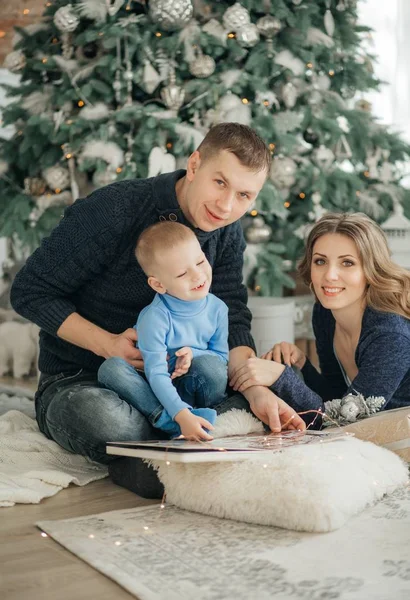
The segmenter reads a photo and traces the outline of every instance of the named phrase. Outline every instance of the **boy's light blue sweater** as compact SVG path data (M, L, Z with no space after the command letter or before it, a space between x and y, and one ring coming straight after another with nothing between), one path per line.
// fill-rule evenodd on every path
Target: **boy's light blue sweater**
M204 354L218 355L223 361L228 362L228 306L213 294L209 294L203 299L195 301L184 301L167 294L161 295L157 293L152 303L142 310L139 316L135 327L138 335L138 346L143 354L145 374L153 392L172 418L183 409L191 407L181 400L171 380L171 375L175 367L176 359L175 352L185 346L192 348L194 358Z

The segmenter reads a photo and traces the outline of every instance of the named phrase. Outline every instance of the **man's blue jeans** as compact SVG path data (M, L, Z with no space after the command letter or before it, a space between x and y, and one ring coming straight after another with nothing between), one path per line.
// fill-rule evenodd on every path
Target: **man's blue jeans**
M194 358L188 373L173 380L173 384L182 400L194 408L212 408L222 402L226 398L227 378L227 365L219 357L210 355L202 355ZM152 390L143 373L138 372L128 363L123 358L113 357L104 361L98 372L98 381L105 387L115 392L132 406L137 409L154 425L164 409Z
M55 441L66 450L86 456L95 461L107 464L117 458L105 453L106 441L133 441L165 438L164 434L151 426L145 416L114 392L104 388L97 382L97 374L80 369L77 373L60 373L56 375L42 375L35 400L37 421L40 429L48 438ZM234 408L250 411L249 404L241 394L235 394L213 408L220 414Z

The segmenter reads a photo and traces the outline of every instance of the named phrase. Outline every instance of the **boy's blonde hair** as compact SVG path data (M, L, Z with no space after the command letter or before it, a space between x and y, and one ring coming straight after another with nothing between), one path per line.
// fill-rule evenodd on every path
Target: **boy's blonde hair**
M150 226L142 232L137 242L135 253L138 262L147 276L152 276L151 270L156 262L158 255L163 253L179 245L192 239L197 239L193 231L186 226L176 222L163 221Z

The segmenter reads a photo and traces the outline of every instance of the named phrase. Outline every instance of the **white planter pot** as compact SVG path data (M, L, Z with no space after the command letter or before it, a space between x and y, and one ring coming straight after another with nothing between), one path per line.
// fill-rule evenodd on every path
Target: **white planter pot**
M294 343L295 335L294 323L295 305L294 298L250 297L248 301L248 306L251 311L253 316L251 330L256 346L258 355L262 354L271 349L274 344L283 341Z

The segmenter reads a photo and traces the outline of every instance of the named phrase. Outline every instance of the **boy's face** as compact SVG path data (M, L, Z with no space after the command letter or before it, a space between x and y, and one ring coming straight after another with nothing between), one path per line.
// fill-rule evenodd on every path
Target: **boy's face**
M211 285L212 277L212 269L203 252L196 238L192 238L178 245L157 258L155 264L152 268L153 275L148 278L149 285L158 293L162 294L166 293L185 301L190 301L202 299L208 294Z
M255 172L240 163L237 157L229 151L223 150L213 157L201 162L200 154L197 150L190 157L188 161L186 178L189 183L185 197L180 198L180 205L187 219L197 228L209 232L228 225L240 219L249 209L254 202L266 179L266 171Z

